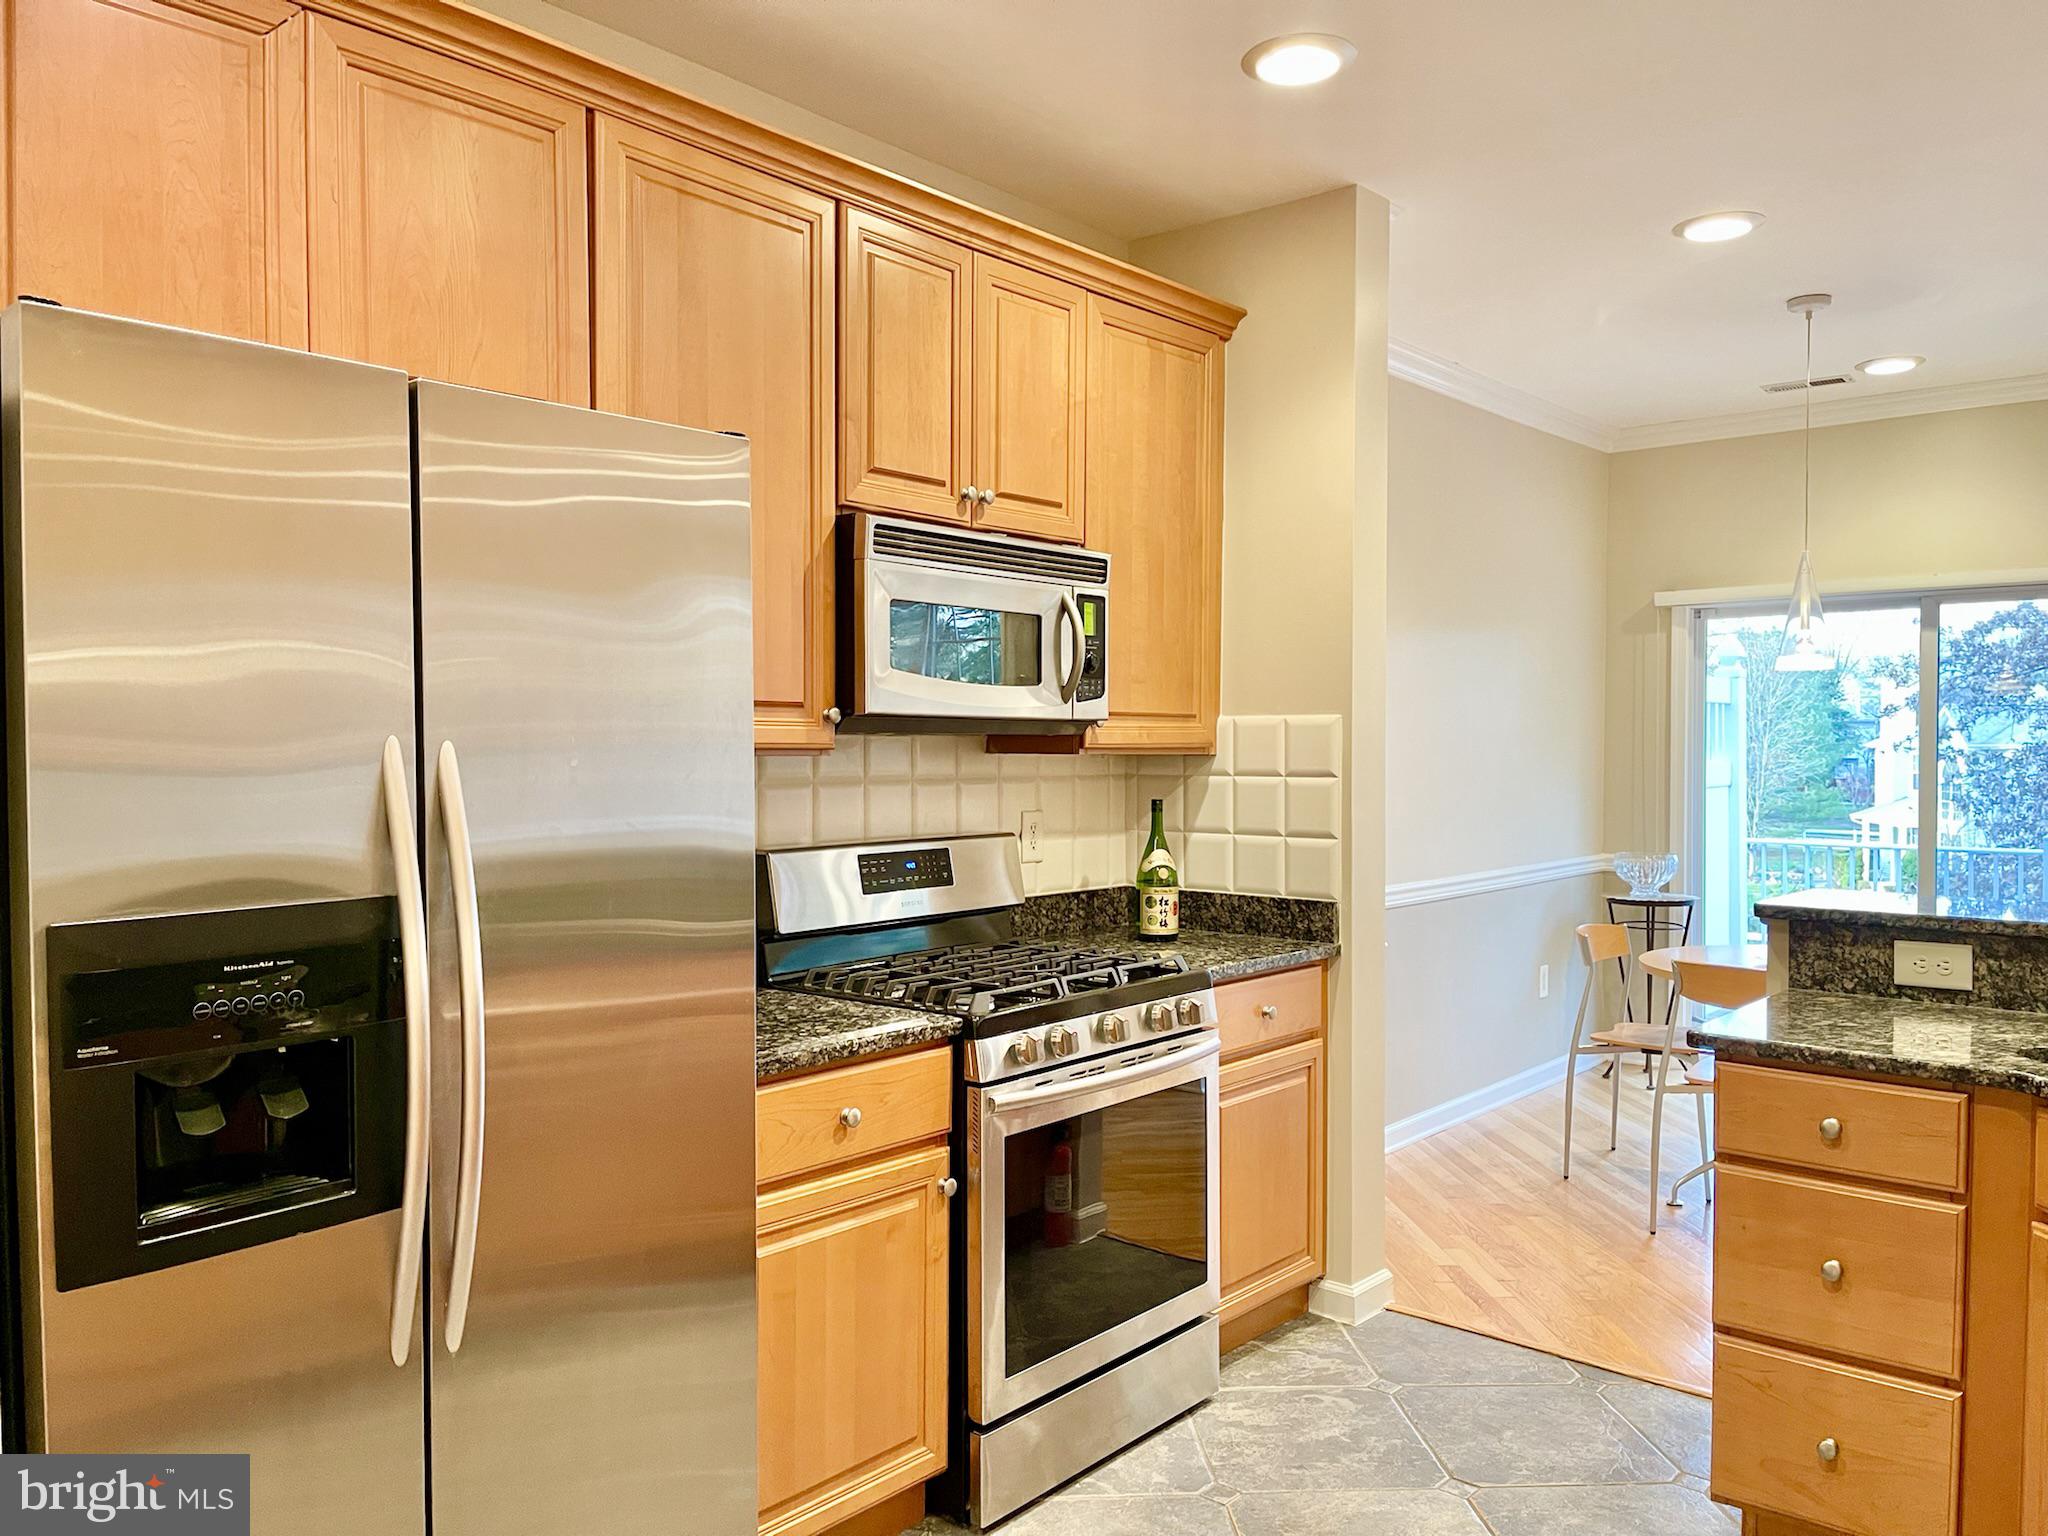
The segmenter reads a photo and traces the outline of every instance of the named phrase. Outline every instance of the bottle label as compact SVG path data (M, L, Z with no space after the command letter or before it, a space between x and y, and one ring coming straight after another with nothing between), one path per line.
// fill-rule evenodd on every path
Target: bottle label
M1044 1196L1044 1210L1050 1214L1069 1214L1072 1208L1071 1189L1071 1174L1048 1174L1045 1179Z
M1170 889L1149 889L1140 891L1140 934L1157 936L1178 934L1179 928L1179 891Z
M1163 847L1152 851L1141 860L1138 873L1142 875L1160 868L1172 870L1174 865L1171 855Z

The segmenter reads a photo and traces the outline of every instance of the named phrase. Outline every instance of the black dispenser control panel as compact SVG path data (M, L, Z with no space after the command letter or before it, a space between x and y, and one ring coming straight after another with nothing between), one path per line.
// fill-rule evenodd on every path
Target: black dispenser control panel
M48 944L59 1062L68 1068L122 1063L329 1034L383 1019L398 1010L398 942L393 901L383 897L50 926Z

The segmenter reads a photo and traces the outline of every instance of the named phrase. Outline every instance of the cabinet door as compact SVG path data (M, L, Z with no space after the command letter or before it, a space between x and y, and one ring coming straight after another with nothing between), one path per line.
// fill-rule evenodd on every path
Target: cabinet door
M1225 1322L1323 1276L1325 1248L1324 1042L1317 1039L1224 1064L1219 1077L1219 1137L1222 1318Z
M851 206L842 212L841 499L848 504L955 522L969 522L973 510L962 494L971 479L972 425L969 415L971 295L971 255L967 248Z
M601 117L596 122L596 405L604 410L747 434L751 444L755 724L757 747L829 750L832 673L833 392L835 206L831 199L632 125Z
M15 0L6 7L6 95L0 126L6 151L0 272L8 301L25 292L73 306L255 340L305 346L304 22L295 7L268 0L218 0L194 8L136 0Z
M2023 1536L2048 1536L2048 1225L2037 1222L2032 1227L2030 1249L2030 1317L2027 1340L2022 1523Z
M1090 732L1090 748L1199 753L1214 751L1220 660L1223 344L1219 337L1122 303L1090 295L1085 490L1089 542L1112 556L1108 648L1110 718Z
M996 496L976 509L976 522L989 528L1074 542L1083 540L1084 459L1087 335L1085 292L1078 287L978 253L974 258L973 401L975 444L973 483Z
M412 45L323 17L312 25L308 153L311 218L311 343L314 349L380 363L449 382L586 405L590 395L585 108L568 99Z
M940 1472L946 1461L948 1254L948 1151L941 1145L863 1164L760 1195L758 1220L760 1530L777 1536L810 1536Z

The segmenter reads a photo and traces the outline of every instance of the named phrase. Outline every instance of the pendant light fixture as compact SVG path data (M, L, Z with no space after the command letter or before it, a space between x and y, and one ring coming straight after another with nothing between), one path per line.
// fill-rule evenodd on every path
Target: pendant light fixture
M1831 294L1817 293L1796 296L1786 301L1788 311L1805 316L1806 350L1803 439L1803 509L1802 544L1776 670L1784 672L1813 672L1833 670L1838 663L1824 636L1824 609L1811 561L1811 444L1812 342L1814 313L1831 305Z

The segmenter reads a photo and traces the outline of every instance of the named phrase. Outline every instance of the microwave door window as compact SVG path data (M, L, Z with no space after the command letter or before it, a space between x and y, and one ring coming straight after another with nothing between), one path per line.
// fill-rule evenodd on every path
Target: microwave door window
M1041 616L973 606L900 599L890 600L889 631L890 667L898 672L942 682L995 687L1036 687L1042 676Z
M1207 1109L1204 1084L1196 1081L1005 1137L1005 1366L1012 1377L1125 1322L1205 1286L1208 1274Z

